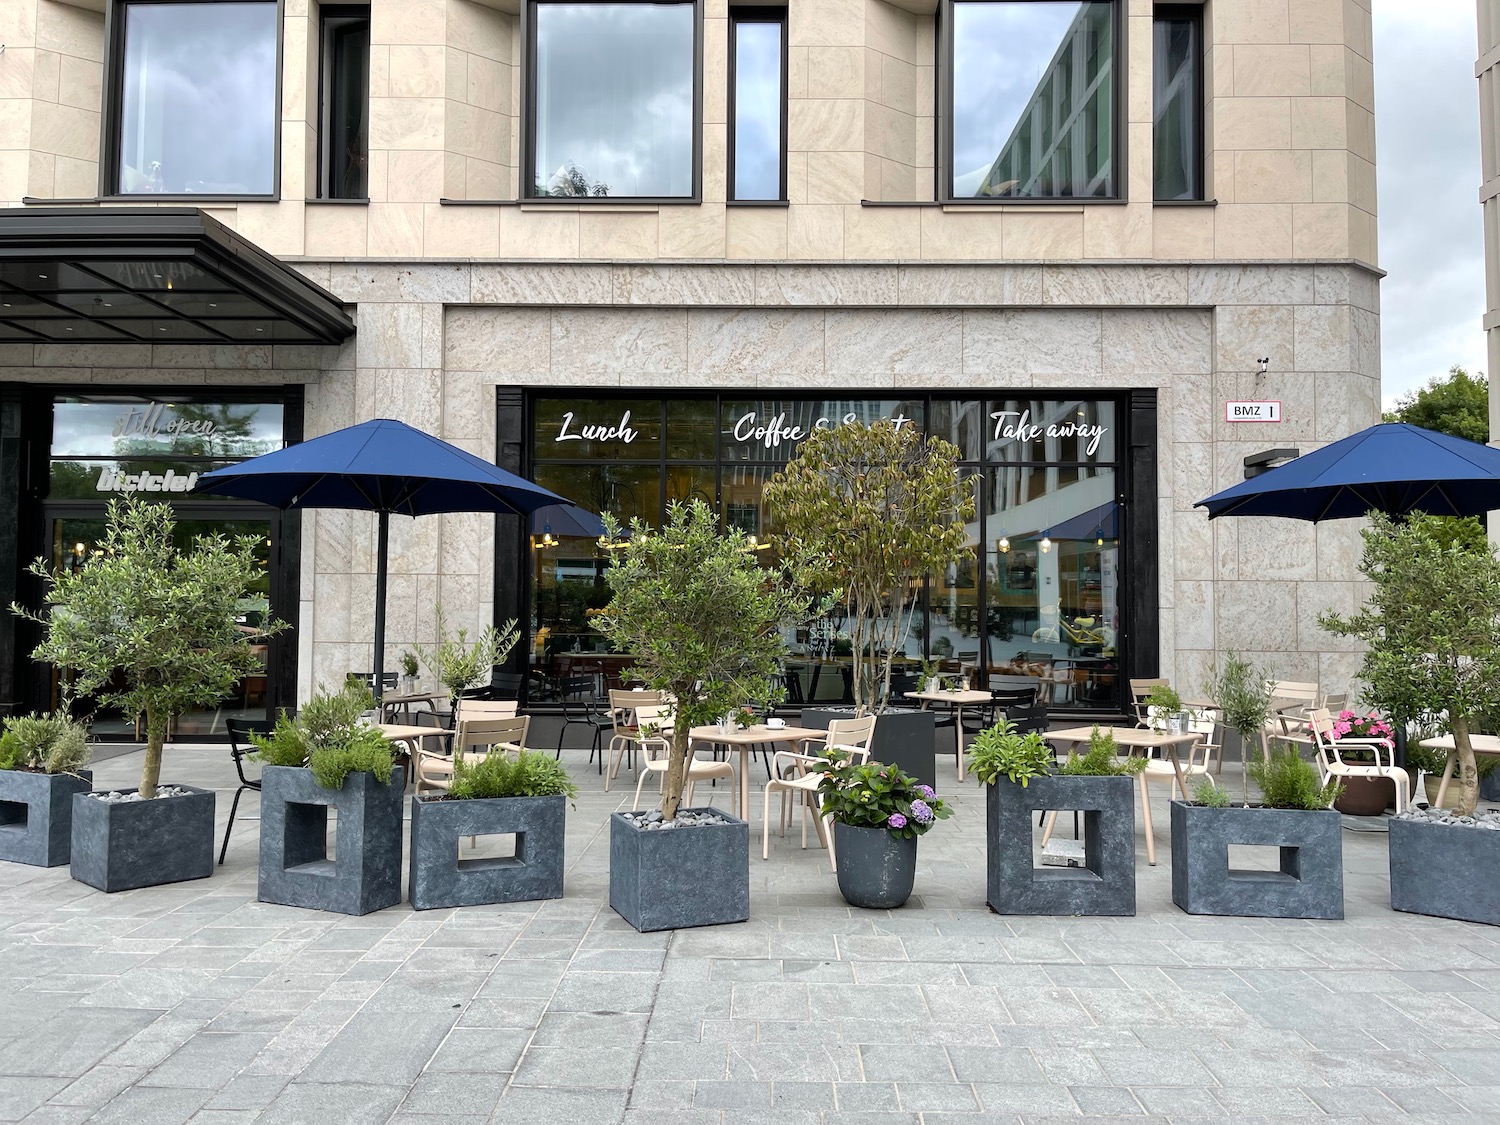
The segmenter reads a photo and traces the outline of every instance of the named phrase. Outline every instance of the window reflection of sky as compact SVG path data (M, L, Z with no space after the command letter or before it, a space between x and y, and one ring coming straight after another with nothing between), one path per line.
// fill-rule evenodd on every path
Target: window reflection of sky
M958 197L973 196L1013 131L1023 111L1043 79L1061 43L1083 6L1075 2L969 2L953 4L953 194Z
M52 452L53 457L113 457L134 452L239 458L254 456L281 448L283 436L283 410L280 404L235 403L231 404L164 403L166 410L152 415L153 403L137 400L113 402L59 402L54 406ZM204 421L213 427L205 431Z
M768 22L739 22L735 30L735 118L734 157L735 179L733 198L745 200L775 200L781 196L781 24Z
M616 197L687 196L692 194L694 10L691 4L542 4L536 7L536 182L549 193L575 194L561 188L571 169L576 169L587 183L586 193Z

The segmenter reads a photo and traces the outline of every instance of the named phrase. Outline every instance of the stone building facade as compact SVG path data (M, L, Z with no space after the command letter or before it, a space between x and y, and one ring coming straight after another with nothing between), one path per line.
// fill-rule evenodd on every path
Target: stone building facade
M0 476L19 513L6 567L68 544L57 513L86 520L100 496L58 492L58 402L280 402L283 440L314 435L372 417L396 417L528 475L541 471L563 407L617 419L616 400L672 421L678 403L718 438L679 473L723 504L740 478L729 444L743 406L883 413L917 404L929 429L1022 409L1104 412L1118 442L1104 471L1076 446L1020 455L1069 466L984 507L982 575L949 575L945 627L994 669L1047 651L1078 668L1057 703L1107 711L1129 675L1161 674L1194 691L1219 653L1245 651L1283 676L1345 689L1358 656L1315 625L1320 610L1354 608L1358 536L1353 526L1208 519L1193 503L1242 478L1243 457L1273 447L1313 448L1378 420L1380 356L1370 9L1358 0L1221 0L1164 8L1143 0L973 2L969 0L791 0L786 8L739 9L722 0L683 4L682 96L688 136L624 133L687 176L619 195L634 166L597 138L577 140L595 166L552 161L555 136L573 143L567 98L589 90L589 53L567 54L571 6L543 0L387 0L323 10L308 0L261 4L277 67L263 137L236 141L239 155L268 144L265 168L173 179L203 152L173 155L170 135L204 123L174 119L155 85L186 32L153 30L140 8L213 24L215 3L0 0L0 198L13 221L65 207L130 226L153 208L194 208L336 298L358 329L344 341L274 334L267 344L223 323L167 344L122 324L113 337L70 343L61 296L56 321L0 321L0 376L8 412ZM387 668L403 648L435 639L437 605L464 626L521 615L533 664L556 660L535 635L562 603L566 563L538 578L539 528L462 514L393 523ZM270 673L283 702L370 665L375 523L369 514L321 511L277 523L278 566L289 578L271 608L297 625ZM970 54L987 27L1031 28L1041 13L1099 20L1077 51L1044 28L1032 71L1066 89L1046 104L1023 90L1011 121L986 81L1018 60ZM758 21L779 29L781 144L760 142L781 180L757 199L741 184L753 152L750 29ZM981 190L959 163L991 124L973 113L974 89L996 109L1003 148ZM1003 514L1093 475L1095 507L1006 523ZM1173 19L1186 31L1186 118L1164 116ZM1022 478L989 463L1015 461L986 420L974 471L996 495ZM42 689L15 646L0 653L0 691L34 698ZM1234 403L1279 404L1278 422L1232 421ZM346 122L331 99L363 78L366 103ZM595 24L629 30L631 4L591 8ZM367 36L346 59L334 42L342 19ZM996 178L1025 145L1034 180ZM1082 544L1043 559L1059 526L1093 521L1056 538ZM622 456L603 439L590 446L604 464ZM1161 199L1168 162L1186 177ZM1040 590L1055 579L1071 603Z

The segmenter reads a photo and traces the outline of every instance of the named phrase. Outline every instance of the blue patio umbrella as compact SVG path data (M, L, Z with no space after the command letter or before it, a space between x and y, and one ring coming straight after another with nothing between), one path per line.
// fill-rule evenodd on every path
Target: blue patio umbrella
M433 436L393 419L375 419L202 475L195 485L194 493L240 497L283 509L315 508L377 511L378 531L374 651L374 687L378 697L381 691L388 564L389 517L393 513L410 516L460 512L486 512L527 516L545 506L569 503L564 498Z
M1224 490L1194 505L1207 508L1210 519L1230 515L1274 516L1311 521L1359 517L1373 510L1396 516L1418 512L1446 516L1477 516L1500 507L1500 450L1404 423L1377 424Z
M597 539L605 533L603 521L599 516L575 505L565 503L548 505L531 512L531 534L538 536L549 534L555 537L579 537Z

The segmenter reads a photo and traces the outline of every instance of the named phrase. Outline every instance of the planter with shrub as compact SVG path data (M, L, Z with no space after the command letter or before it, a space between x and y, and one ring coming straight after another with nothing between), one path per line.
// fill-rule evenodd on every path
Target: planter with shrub
M84 768L90 758L86 727L61 713L46 716L6 718L0 742L0 860L46 867L65 865L70 858L73 795L89 792L92 774Z

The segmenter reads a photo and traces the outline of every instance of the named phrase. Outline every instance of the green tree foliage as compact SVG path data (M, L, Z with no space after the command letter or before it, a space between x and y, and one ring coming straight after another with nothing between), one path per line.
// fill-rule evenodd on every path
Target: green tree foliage
M1095 725L1092 731L1087 752L1081 756L1071 749L1066 760L1059 769L1060 774L1067 776L1134 776L1145 770L1148 761L1145 757L1132 755L1121 759L1114 736Z
M1206 693L1217 702L1226 726L1238 732L1240 738L1242 763L1245 767L1244 784L1244 799L1248 806L1250 772L1248 762L1251 739L1258 741L1263 758L1267 752L1265 728L1269 720L1273 678L1266 669L1257 669L1236 653L1230 652L1205 687Z
M805 561L804 581L815 590L836 591L846 604L852 645L854 697L859 715L888 700L892 660L904 649L923 579L970 556L967 523L976 516L972 484L958 474L958 448L937 436L923 439L916 429L881 420L868 425L856 421L814 432L802 445L798 455L766 484L764 498L785 530L789 550Z
M1398 398L1395 410L1385 415L1385 420L1407 423L1479 443L1486 443L1489 439L1489 393L1487 380L1483 373L1472 376L1461 366L1453 365L1446 378L1435 377L1423 387Z
M45 615L14 604L11 611L44 626L44 639L31 656L76 674L73 690L121 708L127 716L145 715L147 742L139 793L147 800L155 796L169 717L193 708L213 706L231 693L242 676L261 670L261 662L236 622L240 602L261 577L254 535L230 540L218 535L200 537L188 551L175 548L171 507L132 499L111 501L100 551L73 570L52 571L44 558L35 560L29 570L48 584ZM281 622L268 622L257 631L263 636L286 627Z
M781 690L780 668L787 649L780 628L805 618L809 599L786 562L779 571L758 566L745 534L736 528L721 532L714 511L701 501L671 504L663 529L655 531L638 519L630 524L630 535L606 576L613 597L598 626L619 651L633 653L635 674L675 699L670 756L661 809L665 820L675 817L682 793L691 727L712 722L749 702L775 697ZM620 525L606 516L607 535L619 536Z
M487 626L473 642L469 641L467 629L461 627L455 636L449 636L440 604L436 610L439 642L432 650L419 649L418 656L428 669L447 690L451 700L457 700L465 688L489 682L492 670L504 660L520 638L516 619L508 620L500 630Z
M1500 562L1489 549L1478 551L1448 542L1441 517L1414 515L1399 523L1379 513L1371 513L1359 570L1374 583L1373 594L1353 616L1321 614L1319 624L1336 635L1357 637L1367 645L1361 672L1367 701L1388 711L1400 721L1444 715L1457 747L1458 770L1455 809L1462 815L1472 815L1478 796L1477 770L1470 737L1479 716L1500 709Z

